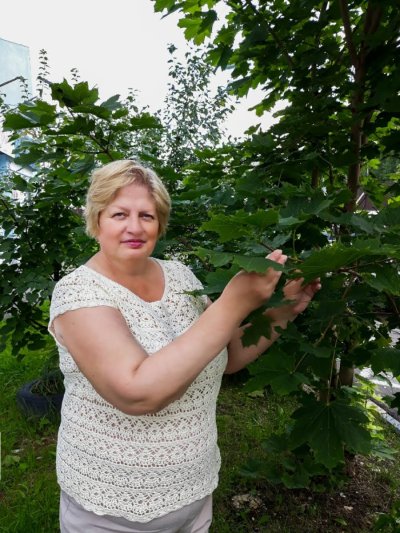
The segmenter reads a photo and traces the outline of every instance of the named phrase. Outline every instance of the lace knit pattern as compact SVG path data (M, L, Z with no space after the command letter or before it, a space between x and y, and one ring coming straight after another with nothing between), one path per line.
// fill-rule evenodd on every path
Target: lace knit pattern
M85 508L96 513L120 516L132 521L146 522L187 505L211 493L217 487L220 462L215 419L216 402L227 357L226 348L204 369L181 398L156 414L133 416L124 414L101 397L81 372L67 349L56 341L59 349L61 369L65 378L65 391L57 450L57 476L61 488ZM150 355L166 345L188 328L204 310L207 298L190 296L184 292L202 288L201 284L186 266L176 261L158 261L164 272L165 290L161 300L149 303L142 300L126 288L85 266L80 267L57 283L53 295L50 313L50 332L54 335L51 325L55 317L69 310L104 305L119 309L133 334Z

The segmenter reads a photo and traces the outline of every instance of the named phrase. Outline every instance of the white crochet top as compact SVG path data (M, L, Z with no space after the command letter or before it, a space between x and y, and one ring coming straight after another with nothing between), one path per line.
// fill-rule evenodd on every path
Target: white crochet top
M155 414L136 416L125 414L101 397L78 368L71 354L56 340L60 356L60 367L65 377L65 390L57 449L57 476L60 487L86 509L96 513L123 517L131 521L146 522L178 509L210 494L217 487L220 456L217 441L215 411L221 380L227 361L226 348L203 370L181 398ZM53 336L52 321L60 314L83 307L108 306L119 309L132 333L150 355L162 348L187 329L205 309L206 298L189 295L184 292L200 289L201 284L189 269L179 261L158 261L164 272L165 290L161 300L149 303L142 300L128 289L85 266L81 266L57 283L52 298L49 330Z

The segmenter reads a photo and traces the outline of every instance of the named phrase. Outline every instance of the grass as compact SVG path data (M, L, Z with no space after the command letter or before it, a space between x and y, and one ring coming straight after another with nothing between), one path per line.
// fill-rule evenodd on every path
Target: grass
M252 456L266 456L260 442L274 431L282 430L294 405L292 401L271 395L246 395L241 392L241 376L224 378L217 410L222 466L219 486L214 495L214 520L210 533L297 532L366 532L371 530L378 512L388 512L394 500L400 498L400 461L390 462L383 460L357 457L352 461L348 479L336 489L321 493L304 490L288 490L283 487L242 477L240 467ZM16 407L15 394L20 386L39 374L43 361L39 355L31 354L19 363L7 351L0 355L0 389L2 393L0 400L2 478L0 482L0 531L6 533L58 533L58 506L59 490L55 475L55 451L58 420L36 419L27 420ZM400 452L399 435L386 426L385 440Z
M22 384L38 376L43 364L42 358L36 354L32 354L20 362L4 351L0 357L0 389L2 393L0 402L1 438L2 449L1 460L2 465L0 487L0 531L9 533L38 532L49 533L58 532L58 498L59 492L54 470L56 439L58 420L36 419L27 420L18 410L15 399L16 392Z

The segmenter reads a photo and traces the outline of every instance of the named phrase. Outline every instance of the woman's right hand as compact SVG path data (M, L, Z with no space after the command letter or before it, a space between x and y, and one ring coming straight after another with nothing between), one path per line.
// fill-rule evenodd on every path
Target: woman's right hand
M243 319L251 312L261 306L267 300L271 297L281 276L282 272L271 267L263 274L241 271L231 279L221 295L230 305L234 305ZM288 257L282 253L282 250L275 250L266 257L280 265L284 265Z

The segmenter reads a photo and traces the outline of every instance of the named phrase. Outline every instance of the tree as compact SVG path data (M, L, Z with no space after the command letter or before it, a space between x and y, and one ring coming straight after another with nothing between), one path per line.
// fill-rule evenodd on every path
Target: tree
M220 86L215 91L211 93L210 84L213 68L206 60L206 49L193 49L185 54L185 64L180 61L174 56L176 49L174 45L169 45L169 51L171 55L169 74L170 80L166 100L161 113L161 121L164 126L162 141L162 157L168 165L178 171L188 164L198 160L196 153L204 149L221 145L224 136L223 121L232 110L226 89Z
M225 114L225 98L220 88L213 97L209 90L211 68L202 60L202 53L186 54L187 65L171 59L171 84L165 110L152 115L146 109L138 107L135 91L131 90L125 102L116 95L105 101L100 100L98 90L79 80L79 75L75 68L72 72L72 82L55 83L48 81L49 71L46 52L42 50L40 54L41 65L37 90L38 95L23 102L15 109L2 109L3 129L9 132L15 147L15 163L30 170L33 175L29 179L18 171L2 172L0 176L0 202L1 226L5 233L0 243L0 310L4 319L1 329L2 343L11 342L13 353L21 358L29 350L41 348L48 342L47 324L49 302L54 285L63 275L83 262L94 252L95 243L84 234L82 213L89 176L94 167L116 159L127 158L137 159L153 166L163 178L172 193L179 185L179 167L188 159L194 160L190 148L202 138L202 146L214 146L221 140L220 121ZM170 238L159 245L159 253L164 248L179 248L179 240L182 233L181 221L187 219L189 206L182 204L171 224ZM25 200L16 203L11 197L10 190L22 192ZM196 108L198 102L202 102L201 109Z
M287 329L280 341L252 366L248 389L269 385L278 394L295 394L300 404L286 433L268 444L285 456L278 473L272 465L260 465L258 471L289 486L307 486L313 477L343 464L345 451L368 453L377 449L376 439L372 439L360 391L344 386L352 384L354 368L371 365L374 371L390 370L396 375L400 375L400 349L391 346L390 331L399 324L399 217L398 174L393 173L381 180L372 170L399 153L400 67L398 60L400 15L392 1L353 0L323 1L305 0L301 2L234 0L222 3L227 7L225 18L213 34L220 0L155 0L156 11L179 12L186 37L198 44L211 37L209 59L215 67L232 70L231 90L241 97L251 88L262 87L265 96L255 108L259 114L270 110L278 100L285 100L288 106L277 114L280 121L265 132L256 124L243 143L208 154L189 172L182 198L195 188L206 191L209 219L202 224L197 255L212 272L205 276L209 293L217 293L239 268L261 271L269 265L263 257L267 250L280 246L291 257L285 271L288 277L323 278L323 289L307 313ZM269 327L261 311L249 317L253 327L246 329L245 342L252 344ZM373 216L358 208L357 201L361 187L369 193L378 213ZM192 195L192 201L204 204L204 196ZM281 305L279 296L268 305Z

